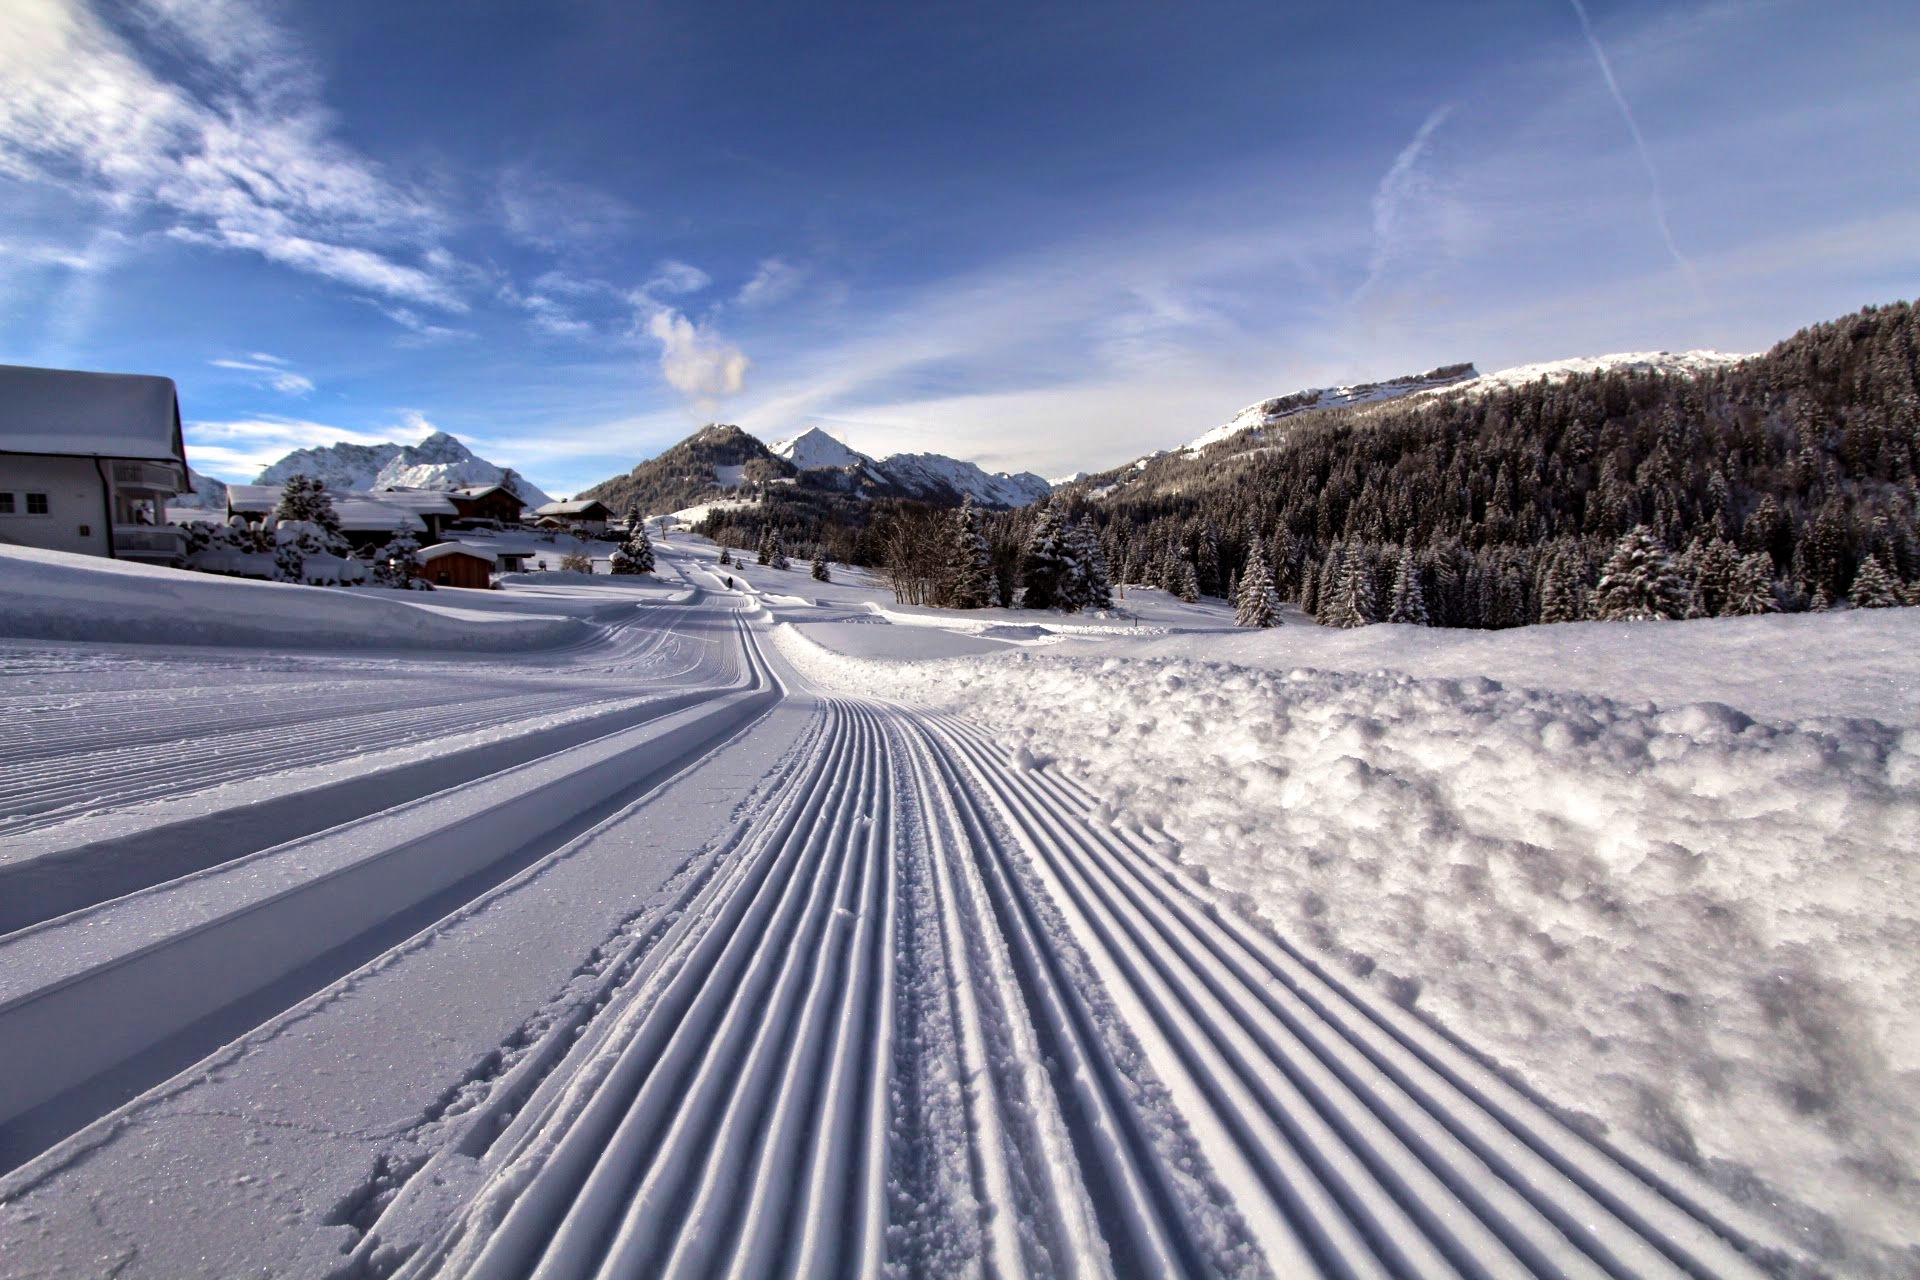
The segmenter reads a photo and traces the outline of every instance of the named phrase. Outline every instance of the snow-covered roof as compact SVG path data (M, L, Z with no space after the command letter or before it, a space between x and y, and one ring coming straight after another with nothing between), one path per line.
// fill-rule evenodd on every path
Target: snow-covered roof
M185 464L175 384L168 377L102 373L0 365L0 452L176 461Z
M416 555L421 562L428 563L456 555L464 555L472 558L486 561L490 565L496 561L496 553L491 549L472 546L458 542L444 542L419 550Z
M342 530L354 532L395 531L403 527L416 533L427 528L420 514L451 514L455 508L440 494L385 492L374 494L352 491L330 492L330 496ZM279 504L284 488L279 485L236 485L228 486L228 502L231 512L249 515L269 515ZM393 499L402 498L436 498L445 503L445 507L424 507Z
M605 503L597 499L575 499L577 500L551 502L536 508L534 514L540 516L586 515L592 508L597 508L610 517L612 513Z
M363 494L352 490L346 496L357 498L363 497L401 507L422 515L458 515L458 509L448 494L441 491L402 489L384 489Z
M514 501L525 507L525 502L511 489L501 484L467 486L451 491L457 496L468 499L478 499L496 492L504 493Z

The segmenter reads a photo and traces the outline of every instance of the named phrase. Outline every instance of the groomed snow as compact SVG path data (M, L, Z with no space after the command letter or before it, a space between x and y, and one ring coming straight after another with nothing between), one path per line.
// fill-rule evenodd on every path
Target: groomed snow
M1634 627L1545 627L1495 634L1287 627L1264 633L1186 633L944 661L876 661L851 629L781 628L782 650L811 680L966 715L1024 757L1078 779L1107 801L1110 821L1173 837L1182 860L1228 896L1459 1035L1581 1121L1699 1168L1858 1274L1902 1274L1897 1247L1920 1238L1920 1201L1892 1189L1912 1186L1920 1140L1920 1040L1910 1011L1920 972L1920 610ZM1771 722L1696 696L1725 691ZM1533 681L1535 688L1465 673L1475 667ZM1563 690L1612 686L1621 697Z
M25 639L312 649L424 649L499 652L549 648L583 639L587 629L578 619L465 609L453 601L474 596L465 592L405 593L372 588L330 589L228 578L53 551L0 546L0 592L8 601L0 616L0 636Z

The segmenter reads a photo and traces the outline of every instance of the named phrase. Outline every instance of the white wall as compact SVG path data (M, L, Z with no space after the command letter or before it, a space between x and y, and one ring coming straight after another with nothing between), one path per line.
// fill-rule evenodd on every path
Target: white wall
M0 491L14 494L14 514L0 516L0 543L106 556L109 552L106 505L101 481L92 459L0 454ZM49 515L26 515L27 493L46 493L49 501Z

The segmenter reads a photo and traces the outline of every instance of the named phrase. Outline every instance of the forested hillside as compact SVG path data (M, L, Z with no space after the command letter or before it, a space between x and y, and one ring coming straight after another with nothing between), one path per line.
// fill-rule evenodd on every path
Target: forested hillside
M1155 480L1097 497L1083 484L1055 497L1075 517L1091 514L1117 580L1226 595L1259 543L1278 595L1337 625L1400 619L1447 626L1500 627L1619 614L1619 595L1601 592L1608 561L1642 579L1658 616L1820 608L1850 597L1859 605L1910 600L1919 576L1920 380L1914 307L1898 302L1804 330L1753 361L1696 377L1605 373L1480 395L1453 395L1297 418L1284 443L1252 452L1158 459ZM998 561L1017 561L1033 517L1020 511L988 520Z

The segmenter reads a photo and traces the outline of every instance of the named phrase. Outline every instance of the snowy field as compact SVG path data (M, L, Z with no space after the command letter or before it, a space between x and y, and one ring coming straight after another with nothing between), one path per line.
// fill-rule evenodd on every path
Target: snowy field
M1920 611L1462 633L1401 628L1233 630L1223 609L1140 592L1109 617L901 609L861 572L717 568L711 544L674 534L647 582L523 574L498 593L282 588L0 548L0 695L15 727L0 766L0 1276L577 1276L601 1274L1910 1275L1920 1269L1920 1042L1911 1017L1920 946Z

